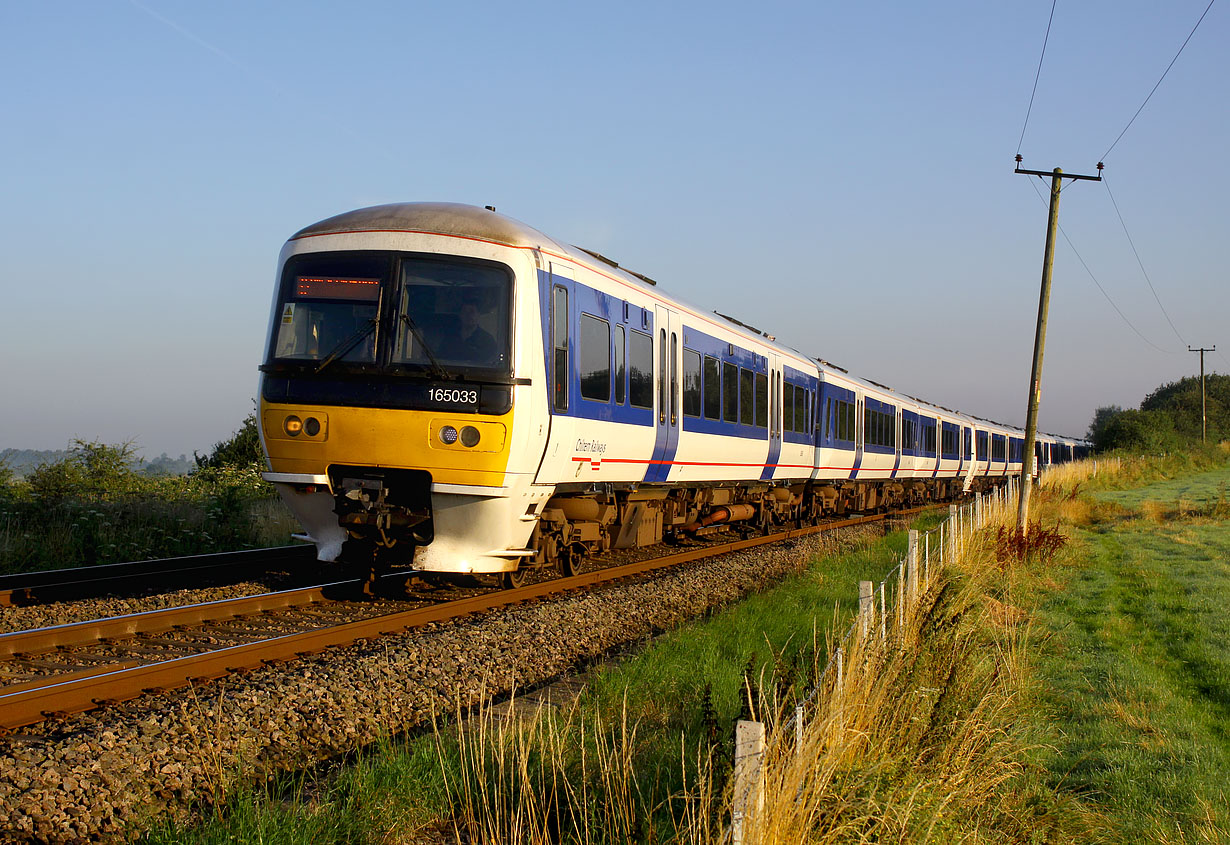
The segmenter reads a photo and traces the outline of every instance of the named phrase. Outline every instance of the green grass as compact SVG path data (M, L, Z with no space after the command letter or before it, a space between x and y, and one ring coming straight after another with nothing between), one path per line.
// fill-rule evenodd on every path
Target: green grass
M616 734L626 702L628 719L637 725L632 749L640 810L663 842L675 831L672 799L696 776L695 753L713 743L716 755L728 757L734 722L744 710L744 673L750 669L751 684L785 668L801 689L815 672L814 644L826 654L825 636L838 614L842 632L857 604L857 581L882 579L906 550L907 535L899 530L883 538L869 539L864 547L816 561L804 572L763 593L669 632L626 660L598 670L587 685L575 730L599 719ZM438 736L397 737L358 756L355 763L337 769L284 777L258 787L240 787L193 825L162 821L141 840L148 843L293 842L383 842L389 830L410 828L449 814L440 770L455 784L461 768L457 738L447 729ZM583 766L575 747L564 755L577 781L601 775ZM587 749L592 768L595 739L591 736L577 743ZM937 516L915 523L924 528L939 522Z
M1145 501L1184 501L1199 504L1215 503L1226 498L1227 488L1230 483L1230 467L1223 466L1212 470L1155 481L1151 483L1125 490L1102 490L1094 493L1096 498L1130 508L1140 508Z
M1037 662L1040 741L1048 746L1037 755L1055 789L1077 795L1115 822L1104 841L1230 842L1230 615L1230 524L1207 516L1223 500L1230 469L1222 469L1158 481L1131 490L1097 493L1098 499L1134 509L1075 532L1079 553L1063 571L1049 573L1063 582L1041 602L1038 619L1045 634ZM1169 500L1191 502L1189 509L1163 513L1155 503Z

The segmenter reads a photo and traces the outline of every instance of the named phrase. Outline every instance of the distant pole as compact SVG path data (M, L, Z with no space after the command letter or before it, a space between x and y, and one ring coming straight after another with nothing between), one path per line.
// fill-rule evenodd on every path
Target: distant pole
M1200 356L1200 376L1202 407L1202 444L1206 442L1207 434L1206 411L1205 376L1204 363L1204 353L1209 352L1216 351L1216 346L1209 348L1198 348L1194 349L1188 345L1188 352L1199 352Z
M1042 177L1051 176L1051 191L1038 314L1035 338L1033 361L1029 386L1021 485L1018 514L1018 527L1023 535L1027 533L1028 525L1029 503L1037 428L1037 417L1040 398L1040 387L1052 275L1053 257L1062 179L1101 181L1102 162L1098 163L1099 176L1073 175L1064 175L1060 168L1056 168L1050 173L1020 169L1022 158L1018 153L1015 173Z

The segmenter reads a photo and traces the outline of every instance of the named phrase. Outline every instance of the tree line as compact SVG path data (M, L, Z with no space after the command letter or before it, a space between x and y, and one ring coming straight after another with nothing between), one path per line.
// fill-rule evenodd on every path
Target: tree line
M1097 408L1086 436L1096 450L1125 449L1136 451L1167 451L1183 449L1201 441L1201 387L1199 377L1191 376L1161 386L1146 396L1138 409L1125 409L1114 405ZM1214 443L1230 438L1230 375L1210 374L1205 377L1207 440Z

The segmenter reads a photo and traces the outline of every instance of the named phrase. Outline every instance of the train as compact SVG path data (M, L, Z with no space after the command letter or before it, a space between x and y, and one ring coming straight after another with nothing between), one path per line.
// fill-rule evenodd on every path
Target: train
M516 586L535 570L572 574L586 556L726 531L765 532L839 515L947 501L998 487L1023 468L1024 432L903 393L796 350L735 318L694 307L664 293L657 282L597 252L566 245L489 207L422 202L383 205L349 211L308 226L291 236L281 251L260 378L258 420L270 481L302 525L322 561L408 567L421 573L465 573ZM1073 438L1038 435L1033 471L1084 456L1089 444Z

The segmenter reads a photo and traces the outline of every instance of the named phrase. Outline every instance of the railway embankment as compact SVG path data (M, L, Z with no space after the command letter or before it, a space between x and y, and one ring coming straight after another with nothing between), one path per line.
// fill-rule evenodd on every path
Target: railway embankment
M218 813L150 833L150 841L215 841L261 833L269 841L429 840L432 832L489 813L536 812L540 830L551 830L567 807L590 806L596 826L624 812L626 822L665 841L685 830L707 830L716 842L728 825L734 720L757 717L768 723L768 755L788 764L766 772L768 819L782 831L805 796L807 841L1012 842L1230 841L1224 782L1230 642L1215 615L1230 599L1226 577L1225 458L1195 463L1173 456L1055 474L1035 501L1040 530L1068 540L1055 554L1016 556L1014 545L990 527L923 607L910 648L901 648L844 701L839 721L807 724L801 764L775 710L810 685L829 645L824 631L843 629L857 603L857 581L881 576L902 551L901 534L818 564L777 586L660 638L630 658L591 674L575 708L532 711L524 728L494 717L479 731L393 738L341 768L317 769L228 794ZM508 787L551 800L508 803ZM565 787L531 791L554 777ZM601 829L571 829L579 841Z
M230 795L251 781L313 766L423 725L490 695L550 680L768 586L800 568L810 558L836 543L848 545L879 529L851 529L838 540L822 535L684 566L652 579L554 598L339 649L193 689L150 696L83 715L47 721L0 740L0 826L10 838L70 843L94 836L110 840L131 835L149 820L198 808L223 806Z

